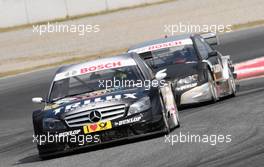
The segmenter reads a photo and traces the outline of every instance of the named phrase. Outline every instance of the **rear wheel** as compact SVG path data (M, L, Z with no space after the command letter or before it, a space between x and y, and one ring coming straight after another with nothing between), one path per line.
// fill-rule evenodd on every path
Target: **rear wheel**
M207 72L208 77L209 89L211 93L213 103L214 102L215 102L219 100L218 94L217 91L216 83L213 78L212 74L209 69Z
M235 79L231 71L231 69L229 69L229 73L230 77L229 81L229 85L231 89L231 95L229 96L234 97L235 97L237 92L237 87Z

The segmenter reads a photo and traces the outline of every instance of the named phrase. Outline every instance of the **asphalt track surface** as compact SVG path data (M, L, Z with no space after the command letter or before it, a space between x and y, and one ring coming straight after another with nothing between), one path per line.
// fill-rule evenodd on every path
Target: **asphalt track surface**
M182 110L180 113L181 127L173 131L170 135L190 134L209 135L231 135L232 142L228 143L218 143L214 146L209 143L173 143L165 142L165 136L154 136L147 139L130 142L118 143L110 147L101 147L91 150L85 150L64 156L42 161L38 158L37 153L36 145L32 143L33 136L31 112L41 106L31 104L31 98L35 96L45 96L55 69L41 71L30 73L0 80L0 125L1 129L0 134L0 167L13 166L30 166L34 167L43 166L90 166L145 166L238 166L254 166L259 167L264 166L264 78L241 81L240 91L237 97L223 100L213 104L206 104ZM222 35L220 39L222 44L219 49L225 54L230 54L235 63L255 58L264 56L264 49L263 45L264 37L264 27L254 29L241 31Z

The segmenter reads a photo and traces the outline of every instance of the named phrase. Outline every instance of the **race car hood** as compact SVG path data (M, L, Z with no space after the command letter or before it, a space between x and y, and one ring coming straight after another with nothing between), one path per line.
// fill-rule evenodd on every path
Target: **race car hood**
M47 116L59 116L62 114L66 112L70 112L80 108L85 107L88 105L98 106L103 104L105 105L110 104L108 105L119 103L130 105L132 103L147 95L148 95L149 91L142 88L131 88L133 89L119 90L118 89L112 90L105 90L93 92L72 97L65 98L57 101L52 104L46 106L44 110L47 110Z
M198 74L198 63L188 63L184 64L178 64L168 65L168 66L156 69L155 68L155 72L157 72L164 69L164 68L168 69L166 71L168 79L168 80L172 80L184 78L191 75L196 74Z

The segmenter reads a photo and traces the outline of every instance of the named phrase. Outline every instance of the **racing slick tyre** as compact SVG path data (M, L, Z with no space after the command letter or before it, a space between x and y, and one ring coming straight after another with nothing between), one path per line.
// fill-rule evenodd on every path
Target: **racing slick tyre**
M235 97L237 92L237 86L236 81L233 74L232 73L230 68L229 70L229 75L230 77L229 82L231 90L231 93L230 97Z
M177 107L175 100L174 95L172 92L173 91L169 91L166 96L167 100L165 101L167 101L166 108L168 115L168 119L170 130L172 130L180 126L179 119L179 117ZM173 89L169 89L171 90L172 90Z
M216 83L213 78L212 74L210 70L207 70L208 81L209 85L209 89L211 93L212 97L212 102L215 102L219 100L218 94L217 91Z
M163 117L164 129L165 134L169 134L170 132L170 128L167 114L166 109L164 103L164 101L161 97L160 99L162 107L162 113Z

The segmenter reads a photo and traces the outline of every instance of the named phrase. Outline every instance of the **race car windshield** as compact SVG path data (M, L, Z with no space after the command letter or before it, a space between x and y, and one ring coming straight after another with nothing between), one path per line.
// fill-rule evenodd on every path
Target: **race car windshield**
M49 99L52 102L65 98L92 92L97 91L103 90L108 89L114 89L118 88L118 90L122 89L126 89L126 87L124 87L118 84L114 84L114 82L118 83L118 81L122 82L122 80L125 81L134 81L143 80L143 77L141 75L137 66L125 66L127 67L116 68L93 72L86 74L75 76L57 81L54 82L51 93ZM131 85L132 88L135 85Z
M140 56L154 69L156 69L166 67L170 65L181 64L193 63L197 62L198 59L194 49L193 46L194 45L186 45L182 46L179 46L167 48L165 48L149 52L141 53Z

